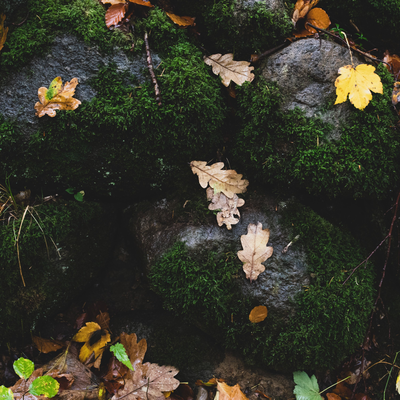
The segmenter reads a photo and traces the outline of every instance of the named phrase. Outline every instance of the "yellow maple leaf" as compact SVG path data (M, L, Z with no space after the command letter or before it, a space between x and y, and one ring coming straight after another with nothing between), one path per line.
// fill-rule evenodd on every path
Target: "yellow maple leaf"
M78 83L78 79L74 78L63 86L61 77L56 77L51 83L49 89L42 87L38 89L38 96L40 101L35 104L36 116L41 117L46 114L53 118L56 114L56 110L75 110L82 102L72 97L75 95L75 89Z
M341 76L338 77L335 82L337 98L334 104L339 104L345 102L348 96L351 103L358 109L363 110L369 103L372 98L371 91L383 94L383 87L379 76L375 73L375 69L372 65L364 64L360 64L355 68L351 65L344 66L339 68L338 72Z
M100 325L94 322L87 322L85 326L81 328L78 332L73 338L74 341L79 342L85 342L80 351L79 357L80 361L84 363L93 353L96 360L102 354L104 350L104 346L111 340L109 332L105 329L102 329Z

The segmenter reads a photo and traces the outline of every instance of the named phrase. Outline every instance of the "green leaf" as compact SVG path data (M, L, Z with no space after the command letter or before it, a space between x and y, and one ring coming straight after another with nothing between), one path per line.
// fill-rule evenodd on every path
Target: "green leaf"
M21 357L13 363L13 367L16 373L20 378L27 379L30 377L34 370L34 364L31 360L27 359Z
M110 347L110 349L118 360L125 365L131 370L133 370L133 367L126 352L125 347L120 343L116 343L116 344Z
M323 398L320 396L318 383L314 374L310 379L306 372L302 371L303 372L297 371L293 373L294 382L296 384L293 392L296 396L296 400L319 400Z
M0 388L0 400L13 400L14 396L13 397L13 393L11 389L4 387L6 386L1 385Z
M83 197L85 193L84 191L81 191L79 192L74 195L74 198L78 201L82 202L83 201Z
M66 189L66 192L72 195L73 193L74 195L74 189L73 188L70 188Z
M54 397L58 392L59 387L59 383L53 378L49 376L42 376L35 379L30 386L29 391L32 395L37 396L43 395L49 398Z
M51 83L48 90L46 91L45 96L46 100L50 101L50 100L58 94L61 89L62 85L62 82L61 77L56 77Z

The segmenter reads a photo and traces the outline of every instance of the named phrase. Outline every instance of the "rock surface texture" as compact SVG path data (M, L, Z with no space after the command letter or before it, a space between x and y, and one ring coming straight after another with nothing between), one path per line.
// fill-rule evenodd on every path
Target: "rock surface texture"
M2 114L9 119L17 121L27 135L35 131L44 124L35 114L34 106L38 100L38 89L43 86L48 88L53 79L60 75L64 83L77 76L79 83L75 92L75 97L81 101L89 101L96 96L96 92L90 85L90 79L96 75L101 67L114 62L117 66L117 72L127 71L136 76L140 83L145 79L142 70L147 67L145 55L131 59L120 50L116 50L111 54L101 54L96 46L90 45L70 34L64 34L55 39L46 56L35 58L18 72L7 78L5 82L0 82L0 86L2 94L0 101L0 109ZM158 65L160 61L157 55L153 55L153 64Z

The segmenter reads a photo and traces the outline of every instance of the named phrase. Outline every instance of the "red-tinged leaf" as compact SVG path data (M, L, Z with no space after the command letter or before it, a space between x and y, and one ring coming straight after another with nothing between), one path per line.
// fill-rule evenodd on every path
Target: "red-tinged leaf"
M151 1L141 0L128 0L132 3L145 6L150 7L155 7L149 2Z
M114 25L118 24L124 17L127 10L127 4L123 3L121 3L110 6L106 12L105 17L106 26L109 28Z

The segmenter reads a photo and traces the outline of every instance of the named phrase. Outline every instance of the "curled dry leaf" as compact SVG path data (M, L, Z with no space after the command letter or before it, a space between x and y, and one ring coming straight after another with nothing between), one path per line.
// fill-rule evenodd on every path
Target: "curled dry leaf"
M127 4L123 2L124 3L119 3L111 5L112 6L107 9L105 16L105 20L107 28L109 28L114 25L117 25L124 17L127 10Z
M214 74L218 75L222 78L222 82L226 87L230 85L231 80L240 86L247 81L249 82L253 81L254 77L253 71L255 67L249 67L250 63L246 61L234 61L232 52L224 55L220 54L216 54L209 56L205 56L204 60L206 64L212 66L212 70Z
M242 199L240 199L235 193L231 199L225 196L225 194L221 192L215 194L214 191L211 187L208 187L206 192L207 194L207 199L211 202L208 207L211 210L221 210L216 216L218 225L221 226L224 224L226 225L228 230L232 229L232 225L239 223L240 213L238 208L244 205L245 201ZM238 217L236 219L235 215Z
M254 323L258 323L263 321L267 317L268 313L267 307L265 306L259 305L261 306L257 306L252 309L249 315L249 318L250 322Z
M232 198L237 193L244 193L247 189L249 182L246 180L242 179L243 175L237 173L233 170L222 170L224 163L220 162L207 166L207 162L201 161L191 161L190 166L193 173L198 175L200 185L205 189L209 184L215 193L223 192L227 198Z
M194 17L186 16L180 16L167 12L166 11L166 15L176 24L182 27L194 26L195 24L195 19Z
M292 19L293 24L296 25L297 21L302 18L304 18L311 9L313 7L317 4L319 0L297 0L297 1L294 8Z
M384 54L384 56L383 61L388 64L385 64L385 65L389 72L393 74L395 77L396 80L400 72L400 58L398 55L394 54L391 55L387 49Z
M46 353L44 354L51 352L56 351L65 346L67 345L64 342L56 340L42 338L35 336L32 337L33 342L37 348L41 353Z
M174 376L179 372L176 368L168 366L160 366L157 364L144 363L144 364L138 363L134 371L129 371L126 380L125 386L117 392L117 394L112 397L112 400L117 400L124 397L127 400L141 399L154 400L159 400L159 398L164 398L163 392L168 392L176 389L180 383Z
M335 104L346 102L348 96L351 103L358 109L363 110L369 103L372 98L371 91L383 94L383 87L379 76L374 73L375 69L372 65L360 64L354 69L352 65L348 65L340 68L338 72L341 76L338 77L335 82L337 98Z
M253 224L248 224L248 234L240 236L243 249L237 252L238 257L244 264L243 269L246 274L246 278L252 281L257 279L260 273L262 273L265 269L264 265L261 264L273 255L273 248L267 245L270 233L269 229L262 229L262 225L259 221L257 225Z
M7 37L8 29L10 28L6 27L5 29L4 24L4 22L6 18L5 14L1 14L0 17L0 51L1 51L3 47Z
M232 387L223 382L218 381L217 385L217 389L219 393L219 400L248 400L247 398L240 389L240 388L239 384L236 384L236 385Z
M57 77L51 82L49 89L42 87L38 89L38 95L40 102L35 103L36 115L40 118L46 114L52 117L56 116L56 110L75 110L82 102L72 97L75 95L75 89L78 83L78 78L73 78L70 82L66 82L63 87L61 77Z

